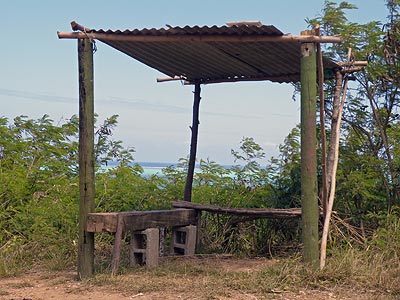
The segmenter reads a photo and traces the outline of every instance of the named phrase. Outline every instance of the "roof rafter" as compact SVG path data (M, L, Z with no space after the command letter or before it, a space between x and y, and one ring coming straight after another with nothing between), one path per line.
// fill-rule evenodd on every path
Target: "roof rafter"
M163 36L151 35L144 36L136 35L99 33L89 32L57 32L58 37L61 39L83 39L87 38L91 39L95 39L103 41L113 41L136 42L277 42L288 43L292 42L307 43L341 43L342 38L338 36L321 36L307 35L303 36L291 35L266 36L262 35L230 36L224 35L193 35L189 34L185 35L161 35Z

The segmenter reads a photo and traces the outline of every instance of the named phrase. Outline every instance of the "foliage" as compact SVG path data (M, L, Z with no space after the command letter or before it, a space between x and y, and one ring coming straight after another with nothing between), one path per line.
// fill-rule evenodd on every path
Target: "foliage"
M110 139L109 137L112 136L113 131L117 125L118 121L117 122L118 115L114 115L104 120L103 124L99 126L96 132L97 140L95 149L96 161L98 164L105 165L110 161L118 161L121 165L126 165L133 161L133 154L135 151L133 147L125 149L122 145L122 141L118 141Z
M0 250L4 259L0 263L2 272L10 275L10 271L6 266L12 265L11 260L28 262L45 261L52 268L62 268L66 264L74 262L77 249L78 182L77 161L78 120L75 116L59 125L54 125L51 119L46 115L35 121L22 116L16 118L11 122L5 118L1 118L1 154L0 165L1 187L0 191L2 212L0 216L2 231L0 237ZM138 165L133 163L133 149L124 149L121 142L110 140L117 123L117 116L111 116L96 131L95 153L96 157L96 212L161 209L169 208L171 201L181 199L187 171L187 159L181 159L177 166L165 168L160 176L143 177L143 169ZM276 178L277 167L263 167L261 163L265 155L261 147L251 138L243 138L238 151L232 149L232 153L238 164L228 169L208 159L200 161L200 169L194 180L193 200L197 202L232 207L270 207L278 204L271 178ZM209 244L204 251L228 251L246 254L266 252L271 252L271 245L277 245L287 237L283 232L282 223L275 223L271 221L251 221L243 223L239 220L227 217L217 217L206 214L203 219L204 227L208 234L204 236L205 244ZM100 240L99 249L106 249L112 240L105 238ZM111 160L117 163L116 167L103 166ZM267 249L263 240L269 240ZM286 165L280 165L283 171Z
M301 187L301 182L300 149L300 126L295 126L285 139L283 144L279 146L280 154L278 158L272 158L270 163L267 167L269 170L269 174L271 185L273 187L275 201L274 206L281 208L300 207Z
M78 119L75 115L56 126L49 116L45 115L37 120L29 119L25 116L16 117L12 122L4 117L0 118L0 203L1 207L0 216L0 273L10 273L10 266L18 262L26 263L37 260L47 261L52 268L60 267L74 260L67 258L76 256L78 199L78 168L77 164L78 142ZM96 154L98 158L98 164L111 158L119 160L122 168L127 165L132 158L130 149L123 149L120 143L100 135L96 147ZM107 120L104 126L109 126L116 123L116 115Z
M333 35L338 34L344 38L344 43L326 46L325 54L337 61L346 61L348 48L352 49L351 61L368 60L368 66L361 71L351 74L349 79L353 80L350 87L343 115L342 138L340 142L340 155L337 179L336 207L343 217L349 218L351 223L363 229L365 226L374 229L376 225L375 219L368 217L372 214L389 210L394 205L400 205L398 152L399 137L395 130L399 125L399 110L400 106L399 87L399 61L400 57L398 40L399 34L399 1L387 1L388 11L388 22L382 26L381 22L373 21L363 24L354 23L349 21L346 16L346 10L355 10L355 6L345 2L338 3L325 1L325 7L320 17L308 20L310 25L321 24L322 34ZM324 84L327 96L326 114L330 117L332 109L332 96L335 82L330 81Z
M0 236L1 245L6 244L9 250L20 248L20 243L24 244L29 241L32 247L40 247L43 243L62 245L63 235L75 231L75 208L70 204L76 194L76 182L77 166L76 162L77 146L76 140L77 126L77 118L73 117L61 126L54 126L48 116L46 115L37 120L30 120L23 116L15 118L13 124L7 125L7 120L2 117L0 143L2 150L0 164L0 198L1 204L0 225L2 229ZM47 232L43 241L43 231Z

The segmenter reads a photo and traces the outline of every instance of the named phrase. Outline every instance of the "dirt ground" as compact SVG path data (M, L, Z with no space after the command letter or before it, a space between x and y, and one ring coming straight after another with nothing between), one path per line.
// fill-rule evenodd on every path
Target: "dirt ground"
M50 299L73 300L93 299L100 300L124 300L133 299L137 300L164 299L168 300L177 299L217 299L221 300L232 299L236 300L247 299L303 299L308 300L337 299L350 300L385 299L398 299L386 294L373 290L365 290L348 287L342 287L311 289L273 289L260 292L256 289L249 288L249 283L243 281L254 273L269 267L274 261L263 259L214 259L194 259L182 261L175 260L168 262L159 270L148 271L143 268L115 276L108 274L96 275L92 280L76 281L76 272L72 270L54 272L34 270L16 277L6 278L0 278L0 300L45 300Z

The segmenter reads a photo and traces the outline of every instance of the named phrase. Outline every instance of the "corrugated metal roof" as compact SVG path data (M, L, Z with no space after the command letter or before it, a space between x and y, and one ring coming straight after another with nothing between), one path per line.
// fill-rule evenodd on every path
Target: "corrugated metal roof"
M153 28L149 29L145 28L144 29L124 30L125 31L118 30L117 31L100 29L98 30L93 29L89 31L95 33L118 34L128 35L145 36L153 36L186 35L232 35L236 36L249 35L270 35L268 36L277 35L283 35L283 33L273 25L260 25L262 26L249 25L218 26L215 25L210 27L208 26L195 26L173 27L167 24L168 28L166 29L163 28L159 29Z
M239 25L230 26L174 27L157 29L153 28L149 29L119 30L88 30L87 33L104 34L118 36L165 37L167 40L146 42L145 40L135 41L112 39L98 39L114 48L171 77L179 76L185 78L190 82L199 81L203 83L246 80L268 80L283 83L296 82L300 81L300 48L301 44L295 41L282 43L277 42L251 41L232 42L228 40L224 41L214 41L190 40L180 41L175 38L179 36L189 36L204 37L211 36L242 37L265 36L284 36L283 32L271 25ZM325 68L334 68L339 66L325 58ZM171 38L170 43L167 38Z

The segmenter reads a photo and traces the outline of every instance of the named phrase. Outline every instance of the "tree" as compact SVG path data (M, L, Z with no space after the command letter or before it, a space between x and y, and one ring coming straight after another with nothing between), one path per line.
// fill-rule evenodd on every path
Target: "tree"
M37 119L30 119L25 116L18 116L11 121L4 117L0 117L0 228L0 257L6 260L0 259L0 271L13 265L9 258L18 259L26 263L33 259L50 259L58 262L52 262L60 265L71 262L67 258L75 255L75 247L77 228L76 224L78 191L78 165L77 161L78 143L78 118L73 116L56 124L47 115ZM97 137L97 167L109 160L116 160L122 165L128 165L132 160L132 149L123 148L120 141L113 141L109 135ZM112 124L116 125L117 118L113 116L105 121L105 125ZM138 171L136 167L130 167Z
M342 140L342 147L346 147L346 142L356 142L354 134L368 147L361 148L364 152L358 155L350 165L356 167L355 161L365 161L365 155L370 155L383 163L373 165L375 171L367 174L363 177L357 176L358 180L362 180L366 187L370 185L372 178L376 181L376 175L380 175L386 189L386 200L388 209L394 204L399 204L398 168L396 164L396 159L393 155L394 146L397 141L388 139L396 137L388 134L392 126L398 123L398 110L400 102L399 93L399 72L398 63L399 57L398 30L399 26L398 1L388 1L387 5L389 9L389 23L385 25L386 32L381 30L381 24L375 21L364 24L351 23L346 18L344 10L349 9L355 9L356 7L344 1L339 4L326 1L322 16L313 20L308 20L312 24L320 23L325 34L339 34L345 39L341 45L330 46L326 49L331 58L341 61L345 61L346 47L353 49L351 61L368 60L370 64L363 70L350 77L356 81L352 86L352 93L349 97L350 101L348 105L344 107L343 119L345 123L343 127L344 134L354 138ZM355 197L351 197L359 213L365 213L364 207L373 207L368 203L378 199L369 193L362 193ZM338 118L337 111L337 101L331 101L331 106L326 106L333 125ZM328 184L333 185L335 178L329 176L334 168L332 156L333 151L328 151ZM332 138L338 140L334 136L336 131L332 127L330 149L333 149ZM333 100L338 99L337 85L334 93L331 94ZM355 218L359 223L363 228L363 218ZM359 201L365 197L369 197L367 201ZM342 79L337 78L336 84ZM365 172L367 168L360 168ZM360 182L358 186L364 186Z

